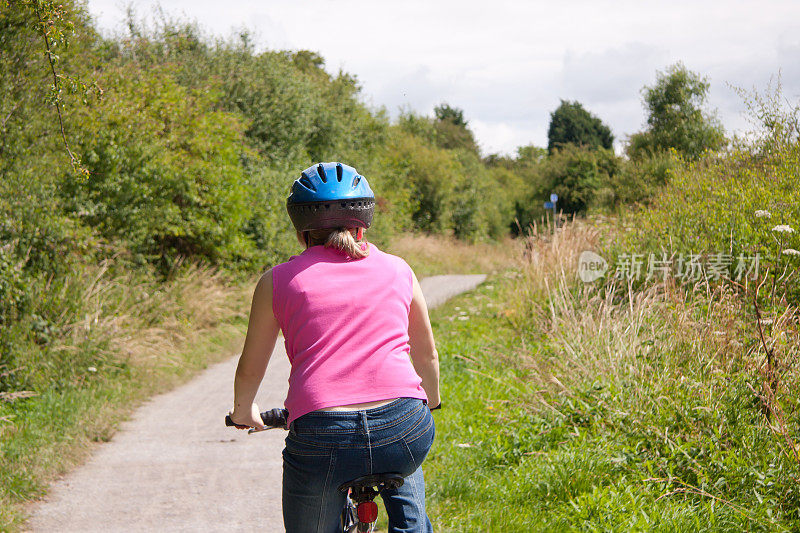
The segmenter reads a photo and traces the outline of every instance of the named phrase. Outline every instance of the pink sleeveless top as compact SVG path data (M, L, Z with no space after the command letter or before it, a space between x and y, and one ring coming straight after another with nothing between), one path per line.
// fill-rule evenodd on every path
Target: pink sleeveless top
M370 243L370 255L361 259L352 259L343 252L315 245L287 262L273 267L273 311L285 338L285 346L291 365L288 394L284 405L289 412L289 422L308 413L322 408L402 397L427 399L419 378L410 361L408 332L410 303L412 298L412 271L401 258L382 252Z

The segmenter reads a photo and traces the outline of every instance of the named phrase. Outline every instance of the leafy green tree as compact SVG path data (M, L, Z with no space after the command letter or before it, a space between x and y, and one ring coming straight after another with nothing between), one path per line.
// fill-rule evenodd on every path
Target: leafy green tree
M444 121L449 122L457 126L465 127L466 128L468 124L464 117L463 110L453 107L446 103L442 103L434 108L434 113L437 120L444 122Z
M427 144L420 138L404 133L394 137L384 156L385 169L390 169L396 183L408 188L408 195L413 206L411 216L416 227L428 232L439 232L452 228L452 215L454 198L460 175L457 162L449 151Z
M669 67L663 72L658 72L655 84L642 90L644 106L648 114L646 131L631 136L627 150L631 158L639 158L673 149L687 159L697 159L706 150L717 150L725 145L724 131L714 112L707 112L704 108L710 85L707 78L689 70L680 62Z
M619 160L611 150L601 149L592 149L588 147L568 144L562 148L555 151L547 159L542 169L542 182L545 187L544 192L559 194L558 207L565 212L571 213L582 212L595 202L597 191L604 187L619 170ZM544 195L535 200L541 201Z
M517 236L543 215L542 202L551 192L543 181L542 172L547 160L547 149L533 145L519 146L514 156L495 154L487 156L483 161L490 171L492 176L491 182L500 193L502 206L501 211L505 231Z
M626 161L619 165L619 171L609 176L610 180L597 192L593 205L597 206L612 207L619 205L646 204L668 183L673 173L679 166L679 158L674 154L667 151L648 157Z
M91 174L84 180L66 179L60 188L66 210L105 237L123 242L134 252L158 264L166 273L179 256L201 258L216 263L233 261L249 255L251 243L244 239L242 229L251 209L240 160L244 126L236 115L214 109L217 93L200 89L191 91L177 84L169 67L148 70L147 76L128 68L107 71L105 80L116 89L99 104L74 117L83 130L79 145Z
M433 122L429 117L415 113L412 109L405 109L401 111L396 123L398 128L404 132L420 138L429 144L435 144L437 132Z
M464 117L463 110L451 106L445 103L443 103L434 108L435 118L434 125L437 133L436 138L437 143L441 148L448 149L463 149L478 154L479 150L472 131L468 128L468 123Z
M517 161L524 162L530 164L535 164L544 160L547 155L547 151L540 147L530 144L532 145L528 145L517 147Z
M577 146L586 146L592 148L600 148L611 149L614 138L609 127L604 124L600 119L589 112L577 101L569 102L561 99L561 104L551 115L551 119L548 131L548 152L553 153L554 149L570 144Z
M501 168L487 168L475 153L464 151L457 151L456 158L458 165L455 169L456 173L453 179L456 185L453 195L452 208L452 227L454 235L461 239L474 241L483 236L499 237L507 233L509 224L514 214L514 203L521 188L516 186L519 181L517 176Z
M288 54L296 66L302 71L308 73L315 73L324 72L324 58L316 52L305 50L300 50Z

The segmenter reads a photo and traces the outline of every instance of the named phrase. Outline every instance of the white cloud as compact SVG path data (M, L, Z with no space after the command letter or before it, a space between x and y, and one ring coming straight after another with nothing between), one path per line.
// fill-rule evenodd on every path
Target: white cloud
M494 153L504 153L511 154L515 153L517 148L521 145L518 141L521 137L533 138L537 133L534 129L526 128L525 125L512 125L502 122L486 122L479 120L473 120L468 123L478 139L483 154L488 155ZM480 139L492 139L492 145L486 145Z
M661 68L669 61L668 52L664 49L638 42L631 42L617 48L604 49L598 52L578 53L567 51L564 58L562 88L563 98L590 101L594 103L612 103L636 99L638 89L648 82L654 69Z
M208 0L162 0L164 11L196 19L210 32L230 36L232 28L252 28L263 47L319 50L332 73L342 68L358 77L363 87L365 100L395 113L402 104L424 113L443 100L463 108L485 152L512 151L515 146L533 143L545 145L549 115L561 98L578 100L609 124L618 140L640 128L644 120L639 93L643 85L653 83L656 72L679 60L712 80L711 107L718 107L720 116L729 131L742 126L740 101L724 82L746 87L763 86L782 68L785 94L800 98L800 2L792 0L674 0L668 4L635 0L573 0L569 2L501 0L406 0L402 3L364 0L243 0L225 3ZM88 6L103 28L119 28L125 4L119 0L89 0ZM140 14L148 14L155 1L141 0L135 3Z

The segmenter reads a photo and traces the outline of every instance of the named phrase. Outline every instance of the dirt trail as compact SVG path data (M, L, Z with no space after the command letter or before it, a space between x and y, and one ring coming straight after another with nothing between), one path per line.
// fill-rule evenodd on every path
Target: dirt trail
M109 443L102 445L85 465L53 484L46 499L34 506L27 527L34 531L256 531L283 532L280 496L284 432L276 430L251 435L225 427L221 420L232 399L232 383L237 357L233 357L225 362L212 366L188 384L151 400L135 412L131 420L125 423ZM279 340L257 398L258 405L263 409L282 405L286 392L289 367L282 344ZM474 288L486 278L482 275L464 276L448 275L422 279L421 284L430 308L455 295Z

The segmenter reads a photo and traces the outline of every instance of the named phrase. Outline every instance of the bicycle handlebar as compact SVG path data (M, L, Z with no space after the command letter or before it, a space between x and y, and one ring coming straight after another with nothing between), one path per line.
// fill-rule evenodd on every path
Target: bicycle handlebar
M288 420L288 410L279 408L273 408L273 409L260 413L261 420L266 427L266 429L278 428L288 430L287 422ZM226 415L225 420L225 424L230 427L237 426L231 419L230 415ZM441 409L442 405L441 402L435 407L431 408L431 411ZM258 431L253 428L250 432Z

